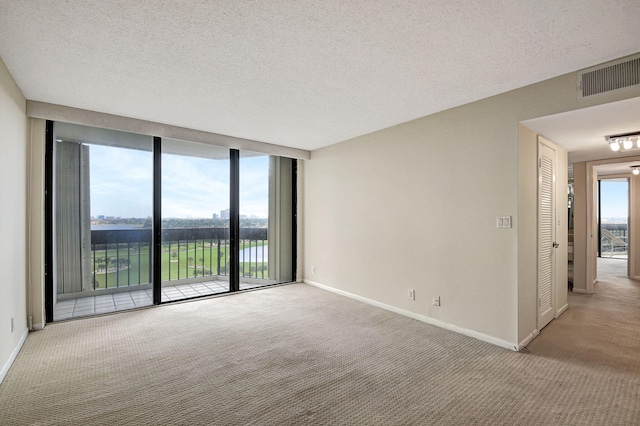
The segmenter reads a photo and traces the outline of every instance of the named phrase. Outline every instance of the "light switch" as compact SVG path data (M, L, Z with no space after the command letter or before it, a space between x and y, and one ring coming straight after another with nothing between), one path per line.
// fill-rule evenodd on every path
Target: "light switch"
M497 216L496 219L497 228L511 228L511 216Z

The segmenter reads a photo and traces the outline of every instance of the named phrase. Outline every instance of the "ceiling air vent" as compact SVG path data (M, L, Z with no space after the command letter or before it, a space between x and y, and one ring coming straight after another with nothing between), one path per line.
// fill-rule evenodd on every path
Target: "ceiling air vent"
M578 100L585 99L598 95L622 91L627 88L640 85L640 55L634 55L634 56L611 62L594 67L578 72Z

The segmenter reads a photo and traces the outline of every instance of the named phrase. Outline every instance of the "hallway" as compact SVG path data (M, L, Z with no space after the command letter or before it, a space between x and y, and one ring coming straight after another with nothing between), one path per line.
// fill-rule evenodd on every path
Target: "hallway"
M559 359L593 366L595 368L611 368L619 371L640 374L640 291L640 283L626 278L626 262L619 259L598 258L598 276L599 282L595 285L593 294L585 294L569 292L568 297L569 309L543 329L540 334L528 347L534 355Z

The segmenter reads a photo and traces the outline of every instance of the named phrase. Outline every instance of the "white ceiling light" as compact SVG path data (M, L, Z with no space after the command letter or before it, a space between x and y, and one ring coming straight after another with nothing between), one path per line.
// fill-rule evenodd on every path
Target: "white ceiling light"
M609 144L612 151L618 151L620 150L620 146L618 142L615 140L609 140Z
M611 150L615 152L620 151L624 152L629 151L640 149L640 132L629 133L609 136L606 138Z
M640 165L633 165L635 166L630 166L634 175L639 175L640 173Z

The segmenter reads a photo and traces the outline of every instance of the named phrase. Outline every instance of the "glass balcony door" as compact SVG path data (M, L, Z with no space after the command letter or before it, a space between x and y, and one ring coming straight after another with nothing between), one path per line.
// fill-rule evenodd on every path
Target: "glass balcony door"
M153 174L152 137L56 122L53 149L53 205L53 254L55 263L53 293L53 321L144 306L152 305L151 260L151 231Z
M47 122L47 185L52 196L47 196L47 241L47 284L46 296L47 322L253 288L295 280L295 160L198 143L60 123Z
M240 223L239 244L239 268L240 290L279 283L292 281L294 268L293 255L293 240L294 228L293 224L294 198L293 182L294 176L294 160L286 158L242 151L239 160L239 219Z
M229 254L230 184L229 150L211 145L162 138L161 221L162 232L161 257L161 301L165 302L226 292L230 291L229 284L230 258Z

